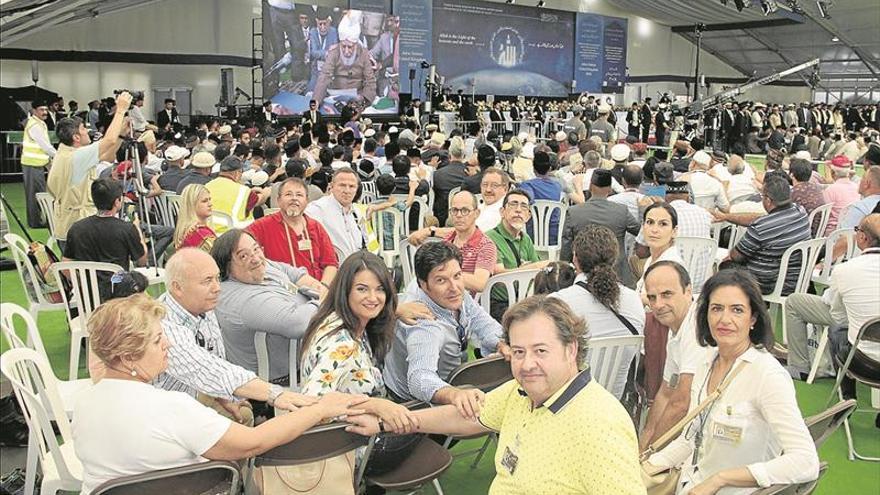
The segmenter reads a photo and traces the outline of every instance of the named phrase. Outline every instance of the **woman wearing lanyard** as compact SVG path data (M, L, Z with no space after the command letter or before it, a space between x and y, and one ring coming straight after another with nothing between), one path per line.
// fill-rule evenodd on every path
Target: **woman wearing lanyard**
M807 482L817 478L819 467L817 452L797 405L794 387L788 373L767 350L774 342L772 324L762 298L759 285L751 274L743 270L724 270L711 277L705 284L697 310L697 337L700 345L717 348L706 356L706 362L696 371L691 391L691 409L700 408L699 413L667 447L650 457L644 468L650 474L674 467L682 468L676 493L713 494L725 487L724 494L752 493L756 487ZM704 401L718 389L721 393L713 402Z

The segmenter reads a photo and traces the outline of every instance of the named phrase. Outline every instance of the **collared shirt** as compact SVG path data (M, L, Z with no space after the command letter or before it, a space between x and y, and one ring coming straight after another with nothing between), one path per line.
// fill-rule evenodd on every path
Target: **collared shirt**
M794 184L791 190L791 198L792 202L802 206L809 215L815 208L825 204L824 191L824 187L811 181ZM811 233L815 234L815 231L818 229L820 218L818 214L811 226Z
M309 203L305 211L307 215L321 223L333 244L338 261L342 261L353 253L362 249L365 245L365 236L352 207L346 213L343 207L331 193L320 199Z
M399 397L430 402L438 390L449 385L446 380L452 370L464 362L467 343L474 336L479 342L483 356L494 353L502 335L502 327L468 295L464 294L462 304L457 314L436 304L422 289L417 287L412 298L409 292L404 298L406 302L415 301L425 303L435 316L436 320L420 320L411 326L398 321L394 340L385 362L383 373L387 386Z
M461 268L464 273L474 273L476 269L484 269L492 273L494 269L497 259L496 248L494 243L477 227L471 236L460 249L462 256ZM457 232L453 230L444 240L454 244L457 236Z
M831 274L829 288L822 298L831 301L831 314L834 320L848 325L848 339L850 343L854 342L858 332L865 322L880 315L878 304L880 297L880 248L869 248L856 257L835 267ZM858 348L873 359L880 362L880 343L862 342Z
M550 295L564 301L575 314L583 318L588 322L590 338L613 337L628 336L632 334L614 314L591 294L576 283L587 280L586 274L580 273L575 279L574 284ZM640 334L644 334L645 312L638 292L619 284L618 314L627 319ZM613 390L608 390L616 397L621 397L624 389L630 364L637 350L631 348L621 359Z
M840 218L838 229L853 229L868 215L869 215L880 201L880 194L873 194L853 203L846 209L844 214Z
M697 170L688 174L688 182L690 183L694 197L694 204L710 210L717 208L726 210L729 206L729 202L725 193L723 185L720 181L710 176L704 171Z
M837 229L838 222L842 215L845 208L859 200L860 196L858 192L858 183L854 182L847 178L839 179L825 189L824 194L825 202L833 204L825 233L822 235L827 235Z
M484 232L488 232L500 224L501 220L501 210L504 200L500 199L491 205L485 204L481 205L481 210L476 222L477 228Z
M327 267L338 267L339 264L331 241L327 233L318 221L303 215L306 224L305 234L302 238L291 228L285 224L280 211L259 219L245 229L253 234L262 247L268 259L275 261L306 268L309 275L320 281L324 271Z
M694 374L706 352L705 348L699 346L696 335L696 318L697 302L692 302L679 330L673 333L671 329L666 343L666 359L663 372L663 380L673 388L681 374Z
M516 269L524 264L539 261L539 257L534 247L532 240L526 232L521 231L517 237L512 236L501 222L491 230L487 232L486 236L491 239L496 248L497 261L503 265L505 269L510 270ZM507 289L501 283L491 289L491 300L507 303L508 299Z
M488 393L478 418L482 425L499 433L495 462L496 476L489 491L489 495L645 494L639 467L636 434L631 420L618 400L591 378L588 370L584 370L571 379L539 406L535 408L515 379Z
M624 192L608 197L609 201L625 205L630 213L637 221L641 220L639 205L639 202L645 195L637 189L626 189ZM625 237L626 251L627 254L631 254L635 241L635 237L633 234L627 233Z
M745 466L760 487L806 482L818 476L819 462L815 447L797 404L793 383L788 373L770 353L752 347L740 356L733 365L734 369L743 361L747 363L705 415L701 415L664 449L650 458L648 462L661 467L682 466L681 482L685 484L679 493L685 493L709 477L723 470ZM708 348L700 363L692 382L690 408L694 409L707 395L708 378L718 348ZM735 495L753 493L755 488L726 487L723 492ZM702 445L695 466L692 461L698 432L702 437Z
M289 265L266 260L266 271L262 284L247 284L230 278L222 282L220 295L215 313L221 329L229 361L252 371L257 371L257 358L253 335L258 331L266 332L269 357L269 379L275 379L289 375L289 340L302 337L311 318L317 310L317 302L308 300L296 292L296 283L306 272L305 268L294 268Z
M160 300L165 304L166 314L162 321L162 327L169 344L167 369L152 382L156 387L171 391L181 391L193 396L198 392L214 397L229 400L235 399L234 391L255 378L255 374L226 360L226 351L219 324L213 310L201 315L194 315L181 306L170 294L166 293Z
M770 294L774 290L780 269L779 265L785 251L797 242L809 240L811 232L806 212L799 205L793 204L786 207L779 207L753 222L735 248L746 260L746 267L759 281L763 294ZM787 295L793 292L799 273L798 267L801 263L801 256L797 252L789 258L787 274L781 295Z

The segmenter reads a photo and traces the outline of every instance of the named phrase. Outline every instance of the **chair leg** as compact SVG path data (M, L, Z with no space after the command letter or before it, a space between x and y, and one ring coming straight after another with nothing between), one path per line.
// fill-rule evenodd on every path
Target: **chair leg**
M444 493L438 479L434 478L436 479L432 480L432 484L437 495L444 495Z
M812 384L814 380L823 356L827 347L828 341L828 335L829 329L826 325L821 334L817 350L813 360L807 380L807 384Z
M24 487L24 495L33 495L35 491L37 460L39 449L36 443L36 434L29 429L28 445L27 449L25 486Z
M78 378L79 359L81 343L83 338L75 336L73 333L71 334L69 371L68 380L74 380Z
M787 346L788 342L787 341L787 328L785 314L786 316L786 309L785 298L779 305L779 311L782 315L781 322L781 327L782 337L783 343Z
M471 465L471 469L475 469L478 465L481 459L485 453L496 434L492 433L487 436L487 437L483 445L479 450L475 459Z

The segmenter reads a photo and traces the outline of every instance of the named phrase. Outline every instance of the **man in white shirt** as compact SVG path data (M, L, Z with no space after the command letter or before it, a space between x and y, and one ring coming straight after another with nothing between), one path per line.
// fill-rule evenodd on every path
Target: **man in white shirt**
M359 181L357 173L350 168L346 167L335 171L331 182L328 187L329 194L320 199L310 203L306 209L306 214L320 222L328 234L333 244L340 263L351 254L365 247L365 235L355 214L352 206L358 187Z
M705 350L698 345L696 337L695 311L697 305L693 302L689 276L684 267L673 261L658 261L650 266L645 275L645 287L650 307L658 321L669 328L670 333L666 343L666 359L663 372L663 381L650 408L645 426L640 436L640 451L644 449L678 422L687 413L690 403L690 391L694 373L702 361Z
M830 350L838 356L841 362L845 361L858 332L865 322L880 315L880 282L880 214L870 214L862 220L856 230L856 243L862 251L860 255L835 267L831 275L829 287L821 297L813 294L799 293L791 294L786 301L786 321L789 347L788 368L794 378L805 379L811 365L807 352L807 323L831 327L829 334ZM857 350L865 356L875 361L880 361L880 344L872 342L862 342ZM850 381L849 390L854 398L854 385ZM844 385L844 396L848 388Z
M711 156L702 150L695 152L691 160L689 172L681 176L679 180L690 183L694 198L694 203L710 211L716 209L727 212L730 206L722 182L716 178L709 175L708 172L711 161Z
M480 214L476 222L481 231L487 232L496 227L501 222L501 210L504 197L509 188L510 180L509 176L500 169L495 167L489 167L483 172L483 176L480 183L480 189L483 200L480 210Z
M129 111L129 116L131 120L131 125L135 132L145 132L147 125L147 120L142 111L142 108L144 104L144 97L143 93L135 93L133 104Z

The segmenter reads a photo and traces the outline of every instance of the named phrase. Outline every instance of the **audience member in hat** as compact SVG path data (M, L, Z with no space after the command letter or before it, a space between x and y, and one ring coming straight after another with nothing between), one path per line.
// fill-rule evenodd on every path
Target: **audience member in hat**
M826 231L821 235L827 235L836 230L839 221L843 215L844 209L860 199L858 183L852 180L853 170L853 165L850 159L842 155L838 155L825 164L827 172L834 182L825 189L823 194L825 202L833 204Z
M718 179L708 174L711 158L709 154L702 150L694 153L691 159L690 172L681 176L680 180L690 183L694 196L694 203L711 211L716 209L726 213L730 207L730 203L725 192L722 182Z
M611 106L603 104L598 107L598 118L590 124L589 136L596 136L600 138L603 143L611 143L616 141L616 130L613 124L609 120L609 115L611 112Z
M610 152L610 157L613 163L611 170L612 170L612 175L618 183L623 183L622 176L624 166L629 163L631 152L630 146L624 143L619 143L612 146Z
M44 226L41 210L35 195L46 191L46 179L45 172L51 160L55 156L56 150L50 142L46 123L48 108L44 100L37 99L32 102L32 110L26 122L22 140L21 162L26 204L27 221L30 228L40 228Z
M271 193L270 188L252 189L241 183L243 171L243 162L238 158L231 155L223 159L220 165L220 171L218 177L207 183L206 188L210 191L215 212L219 212L229 216L232 220L233 226L250 223L254 219L253 210L267 201ZM219 233L225 232L231 226L214 223L213 228Z
M571 262L572 256L572 242L577 233L590 224L596 224L605 226L611 229L617 239L619 248L618 258L615 266L622 283L630 287L634 286L635 281L626 263L625 242L625 234L628 232L634 235L639 233L640 224L629 212L626 206L609 201L607 197L611 194L612 177L610 171L602 169L595 169L591 176L590 187L590 198L584 203L569 208L563 227L561 252L560 259Z
M164 156L167 168L158 180L161 188L166 191L176 191L179 183L189 172L185 170L185 159L190 155L190 151L184 148L173 145L165 150Z
M179 181L175 190L177 194L182 194L183 189L190 184L199 184L204 185L212 180L211 173L212 169L216 163L215 157L212 153L205 151L196 152L189 164L189 172L184 175Z

